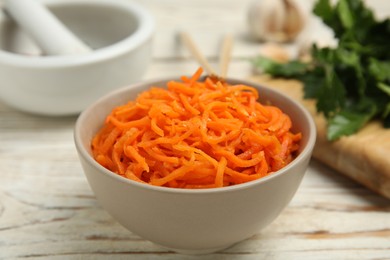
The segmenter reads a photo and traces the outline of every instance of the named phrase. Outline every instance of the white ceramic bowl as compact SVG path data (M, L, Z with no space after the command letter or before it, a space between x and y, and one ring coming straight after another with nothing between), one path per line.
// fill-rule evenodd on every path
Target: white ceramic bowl
M9 105L24 111L46 115L67 115L79 113L88 105L100 97L116 88L123 87L140 80L151 59L151 42L154 31L154 20L145 9L130 1L120 0L47 0L43 1L56 16L72 31L81 39L95 50L91 53L77 56L39 56L39 51L32 41L8 18L0 11L0 99Z
M146 239L178 252L191 254L208 253L224 249L240 241L250 237L272 222L289 203L300 184L308 165L316 137L315 126L311 117L305 109L294 101L274 90L246 82L228 79L231 84L242 83L254 86L259 90L262 102L266 100L279 107L291 117L294 126L292 131L301 131L303 136L300 146L299 155L287 166L275 173L261 179L246 183L228 187L196 190L158 187L129 180L109 171L97 163L91 155L90 145L92 138L102 125L105 118L114 107L130 100L134 100L139 92L148 89L151 85L158 86L165 86L166 80L138 84L113 92L99 100L82 112L77 121L75 128L75 142L83 168L90 185L102 207L108 211L117 221L131 231Z

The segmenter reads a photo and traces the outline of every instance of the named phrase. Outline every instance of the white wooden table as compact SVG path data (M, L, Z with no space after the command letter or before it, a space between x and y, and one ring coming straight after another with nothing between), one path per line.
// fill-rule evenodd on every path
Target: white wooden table
M0 102L0 259L198 259L199 257L178 255L132 234L121 226L98 205L82 171L73 142L73 128L76 117L55 118L41 117L19 112ZM291 203L273 223L253 237L219 253L204 256L200 259L390 259L390 201L379 196L313 160L300 188ZM154 60L144 78L166 77L192 73L198 66L176 42L174 35L179 28L188 31L212 63L216 65L219 42L223 33L233 33L236 39L229 75L233 77L247 78L253 72L247 59L259 53L259 44L247 40L245 16L249 0L143 0L137 1L151 10L157 21L157 29L154 45ZM374 8L377 15L382 17L390 14L390 1L372 0L367 3Z

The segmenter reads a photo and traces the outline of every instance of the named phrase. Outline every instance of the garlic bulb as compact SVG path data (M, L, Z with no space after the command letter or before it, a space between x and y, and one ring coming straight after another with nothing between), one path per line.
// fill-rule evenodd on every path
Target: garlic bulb
M248 20L250 32L255 39L260 40L280 42L287 42L292 40L303 30L305 23L305 14L294 0L255 0L250 5L248 12Z

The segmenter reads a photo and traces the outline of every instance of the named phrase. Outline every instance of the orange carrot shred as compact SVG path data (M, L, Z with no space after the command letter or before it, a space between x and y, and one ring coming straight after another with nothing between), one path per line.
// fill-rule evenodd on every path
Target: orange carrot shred
M139 94L137 98L113 109L106 119L104 125L94 137L91 143L92 152L96 161L106 168L130 180L159 186L194 189L230 186L258 179L273 173L290 163L295 157L303 134L291 132L292 125L291 118L278 108L269 104L262 104L257 101L261 94L253 87L240 84L232 85L215 77L201 78L203 71L200 67L192 77L182 76L180 81L169 81L166 88L153 87Z

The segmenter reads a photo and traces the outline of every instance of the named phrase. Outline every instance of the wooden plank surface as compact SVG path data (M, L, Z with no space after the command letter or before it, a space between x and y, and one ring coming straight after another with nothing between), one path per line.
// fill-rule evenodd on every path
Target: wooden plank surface
M123 228L99 206L82 172L73 142L73 127L77 117L55 118L41 117L19 112L0 102L0 259L198 259L199 257L179 255L146 241ZM201 257L201 259L390 259L390 201L374 193L316 161L312 161L302 184L292 202L273 223L253 237L219 253ZM174 36L180 25L190 32L213 63L217 65L218 42L224 30L233 32L236 38L233 58L229 72L230 77L246 78L253 73L246 59L256 54L261 47L256 43L249 41L245 35L245 13L249 0L183 0L139 0L138 2L151 10L158 22L154 46L154 59L144 78L174 77L193 72L197 65L189 56L187 52L179 48ZM379 16L390 15L390 1L373 0L367 2L374 7Z

